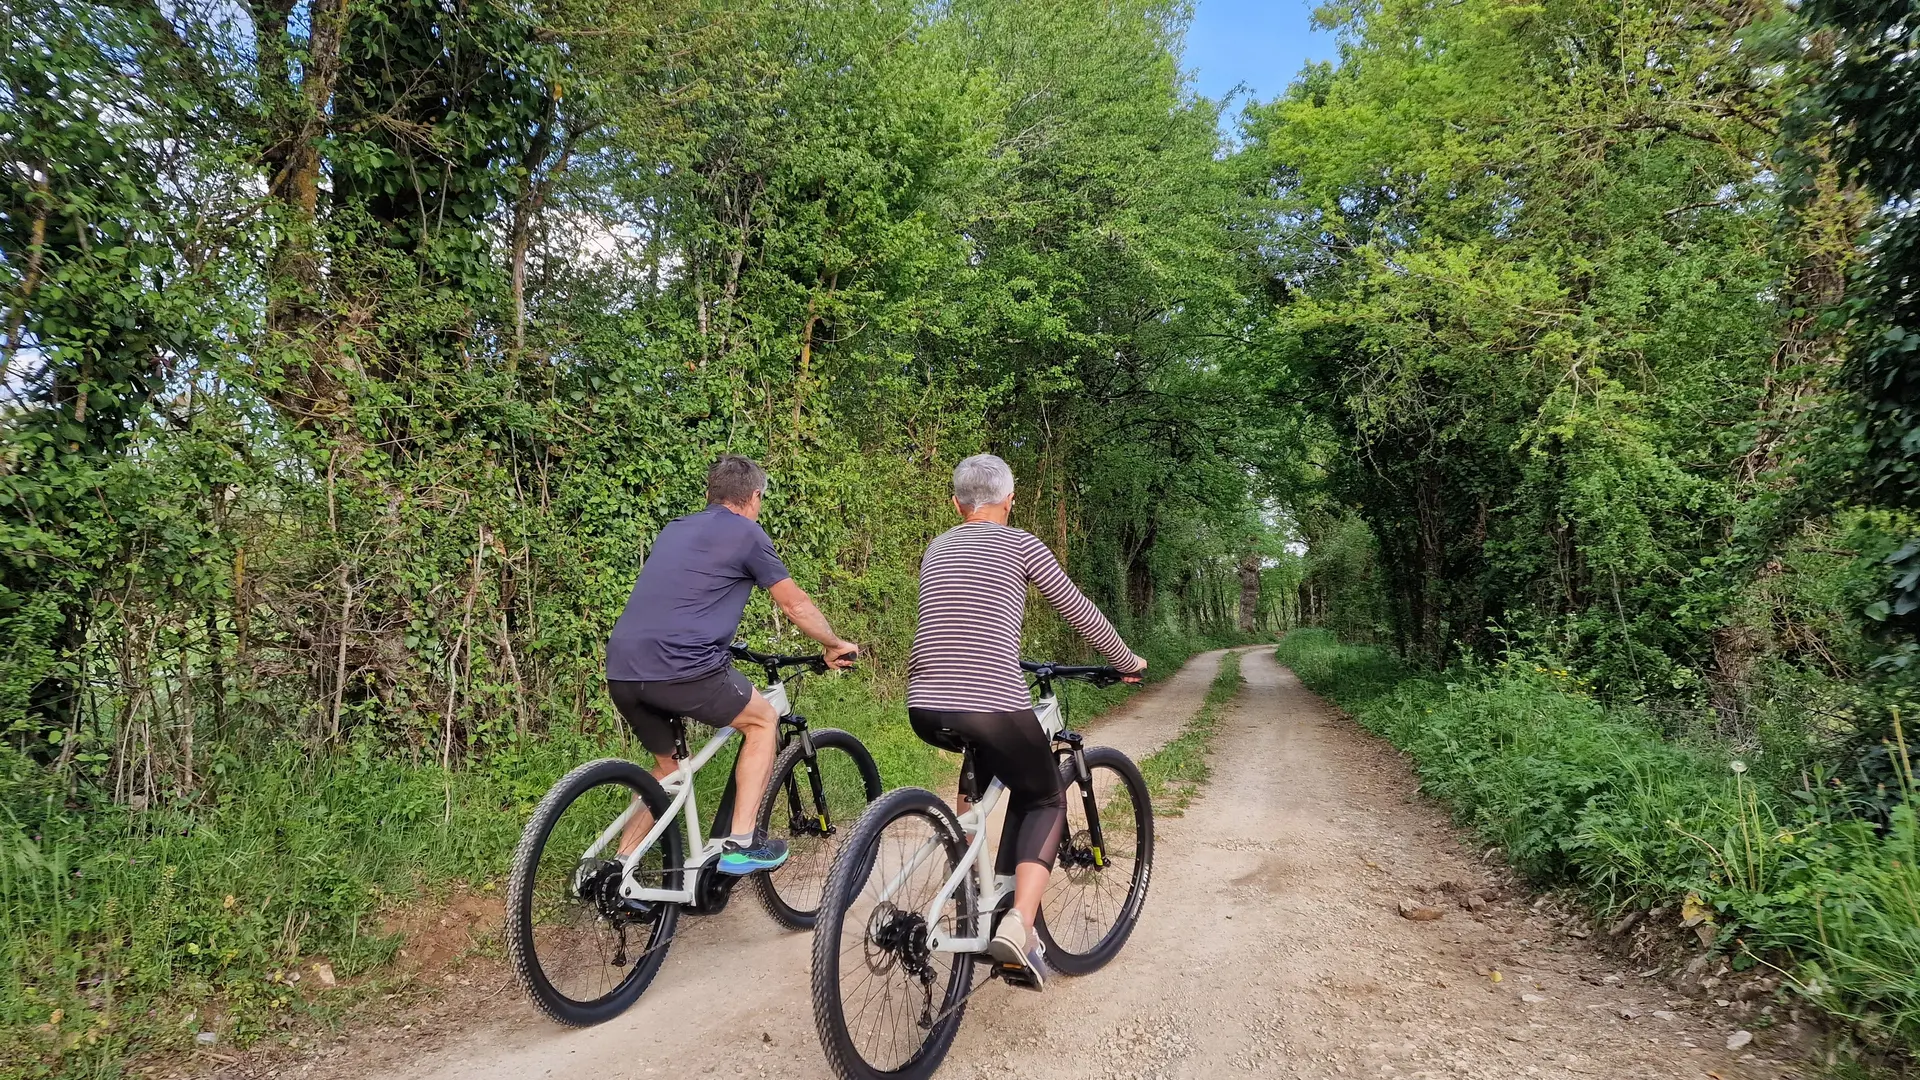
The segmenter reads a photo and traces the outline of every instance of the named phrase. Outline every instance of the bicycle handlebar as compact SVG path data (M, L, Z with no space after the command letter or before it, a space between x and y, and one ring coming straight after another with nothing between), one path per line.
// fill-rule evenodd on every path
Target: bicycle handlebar
M730 653L734 659L756 664L771 671L799 667L807 668L816 673L825 673L830 669L823 653L807 655L788 655L761 653L737 642L730 645Z
M1059 678L1086 682L1102 687L1114 685L1128 678L1128 674L1120 672L1115 667L1100 665L1067 665L1050 662L1023 661L1020 666L1023 670L1044 680Z

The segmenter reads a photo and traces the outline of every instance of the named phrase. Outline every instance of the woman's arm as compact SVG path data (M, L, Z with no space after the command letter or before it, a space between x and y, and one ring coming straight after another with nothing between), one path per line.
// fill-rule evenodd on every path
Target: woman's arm
M1132 652L1097 606L1083 594L1065 573L1052 553L1039 539L1023 532L1021 546L1029 581L1069 625L1122 672L1131 673L1143 671L1147 665L1145 660Z

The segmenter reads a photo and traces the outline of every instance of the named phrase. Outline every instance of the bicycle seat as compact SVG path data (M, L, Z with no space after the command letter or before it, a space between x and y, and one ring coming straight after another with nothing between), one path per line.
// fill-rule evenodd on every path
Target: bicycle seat
M956 731L943 727L920 728L918 732L924 741L940 749L965 754L971 751L971 741Z

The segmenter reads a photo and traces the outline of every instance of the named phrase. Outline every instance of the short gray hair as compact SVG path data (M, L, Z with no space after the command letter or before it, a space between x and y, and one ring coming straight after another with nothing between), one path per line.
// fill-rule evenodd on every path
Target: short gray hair
M992 454L980 454L965 459L956 466L953 476L953 498L968 512L980 506L1002 502L1014 493L1015 481L1010 468L1004 460Z
M720 504L742 508L757 494L765 495L768 481L767 472L756 462L741 455L723 454L711 466L707 479L708 505Z

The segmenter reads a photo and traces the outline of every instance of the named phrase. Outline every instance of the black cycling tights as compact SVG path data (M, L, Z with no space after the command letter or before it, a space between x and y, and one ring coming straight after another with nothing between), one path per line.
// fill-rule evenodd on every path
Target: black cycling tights
M983 786L989 778L999 778L1010 796L1003 832L996 855L996 874L1011 875L1017 862L1038 862L1052 869L1065 830L1066 812L1058 769L1049 741L1031 709L1011 712L974 712L909 708L908 715L915 733L929 744L953 751L972 745L978 776Z

